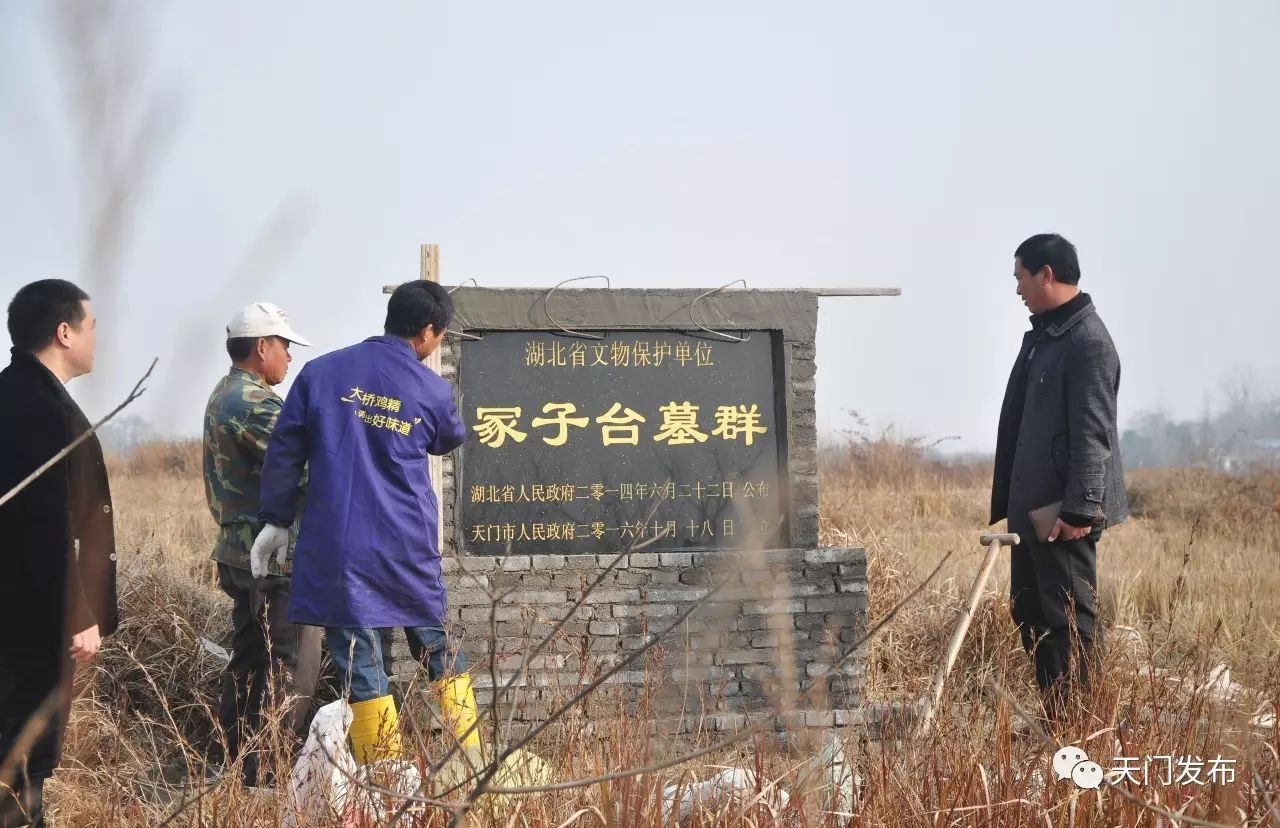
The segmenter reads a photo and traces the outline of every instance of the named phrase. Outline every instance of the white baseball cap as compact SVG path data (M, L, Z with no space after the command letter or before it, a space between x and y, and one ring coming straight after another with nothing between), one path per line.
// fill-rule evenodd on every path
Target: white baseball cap
M227 338L258 337L276 336L302 346L312 346L312 343L299 335L289 326L285 313L276 305L264 302L256 302L245 306L234 315L227 326Z

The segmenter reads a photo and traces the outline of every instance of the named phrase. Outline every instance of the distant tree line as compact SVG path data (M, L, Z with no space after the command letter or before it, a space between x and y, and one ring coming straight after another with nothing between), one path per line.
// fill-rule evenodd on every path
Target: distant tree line
M145 419L136 415L124 415L114 419L103 426L98 432L104 451L110 454L128 455L141 446L160 439L153 425Z
M1246 377L1233 380L1224 390L1222 406L1216 412L1207 404L1200 418L1176 421L1163 411L1147 411L1135 416L1121 434L1121 450L1126 469L1178 466L1197 466L1226 471L1239 471L1259 466L1280 467L1280 395L1260 392L1261 384Z

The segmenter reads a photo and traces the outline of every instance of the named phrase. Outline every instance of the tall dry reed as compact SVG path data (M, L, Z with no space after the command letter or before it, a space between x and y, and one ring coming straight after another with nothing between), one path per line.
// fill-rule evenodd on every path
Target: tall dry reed
M646 774L516 799L515 808L492 813L483 797L471 818L476 824L660 826L664 785L704 779L728 765L755 771L762 795L693 815L692 825L1157 825L1159 808L1222 824L1260 824L1277 798L1280 770L1276 730L1254 727L1249 720L1280 698L1280 516L1275 505L1280 479L1273 472L1234 477L1175 470L1130 475L1134 518L1106 534L1099 549L1101 602L1109 636L1105 670L1064 734L1104 765L1119 757L1193 757L1229 760L1234 779L1217 783L1128 786L1144 808L1115 791L1083 792L1053 778L1046 746L1021 731L1022 713L1037 704L1030 671L1008 616L1007 568L1002 567L980 606L950 681L936 729L926 738L915 737L905 720L886 718L875 729L855 723L838 731L849 756L855 757L862 781L852 815L826 814L811 766L814 743L756 735L715 753L668 768L663 760L714 742L725 734L705 730L674 738L649 738L645 703L608 688L588 701L591 717L571 714L532 745L564 781L652 766ZM191 791L172 784L198 767L216 734L217 661L200 650L199 637L225 642L227 602L213 586L208 552L213 534L199 479L198 447L175 443L111 461L118 506L125 626L82 680L86 688L75 707L66 760L50 788L51 813L64 825L151 825L169 816ZM868 549L872 623L896 606L948 551L953 557L922 595L902 607L868 648L869 711L910 703L925 691L982 553L976 538L984 530L989 466L932 460L925 444L883 436L826 448L822 457L822 542ZM277 796L245 789L231 773L183 811L171 825L273 825L288 806ZM449 746L433 728L426 698L411 687L405 712L424 762L440 758ZM584 659L577 684L520 689L524 703L553 709L593 676ZM1225 663L1242 688L1230 703L1203 686L1208 670ZM401 825L446 825L447 810L411 808ZM278 722L262 739L287 775ZM772 784L793 793L785 809L768 793Z

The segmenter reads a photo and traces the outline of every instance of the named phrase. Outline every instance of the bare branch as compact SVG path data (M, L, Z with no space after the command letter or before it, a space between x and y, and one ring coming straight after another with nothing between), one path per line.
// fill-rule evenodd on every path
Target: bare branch
M0 497L0 507L5 504L70 453L84 441L97 432L99 428L142 395L146 391L141 386L150 376L159 358L153 358L151 365L123 402L33 472L26 478Z
M75 179L80 183L83 196L81 272L102 318L114 318L123 286L121 269L138 223L139 208L166 149L170 148L180 116L177 100L172 93L151 91L145 71L152 53L151 23L155 10L138 3L82 3L75 0L59 0L51 5L50 32L55 39L78 156ZM84 394L94 409L103 408L118 379L111 365L85 379ZM99 332L99 347L110 350L116 335L109 329Z

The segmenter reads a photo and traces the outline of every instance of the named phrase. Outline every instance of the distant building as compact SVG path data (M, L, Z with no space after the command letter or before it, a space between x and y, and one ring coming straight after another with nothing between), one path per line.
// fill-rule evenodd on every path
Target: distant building
M1212 467L1225 472L1237 472L1258 467L1280 467L1280 438L1267 437L1263 438L1240 438L1221 450L1213 452Z

